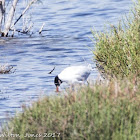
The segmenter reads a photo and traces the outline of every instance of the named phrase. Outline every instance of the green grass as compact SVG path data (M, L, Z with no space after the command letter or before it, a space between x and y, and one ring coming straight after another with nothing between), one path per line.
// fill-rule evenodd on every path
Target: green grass
M132 80L125 79L123 80L113 80L109 82L103 83L98 82L87 87L83 87L76 92L68 91L68 94L62 96L48 97L43 98L36 102L29 108L25 108L24 112L19 114L11 120L8 126L4 129L2 133L7 132L10 134L19 134L21 140L47 139L49 138L43 136L47 133L55 133L55 137L51 137L48 139L80 140L88 139L89 140L125 140L133 140L131 139L140 140L140 86L139 81L136 76L130 79ZM29 137L31 138L27 138L23 137L27 134L39 134L43 135L39 138ZM19 138L13 137L2 138L4 139L11 140L19 140Z
M131 16L127 17L126 16L127 21L122 20L123 24L119 23L118 27L116 27L112 25L110 25L110 30L108 31L100 32L92 31L93 36L96 41L94 53L96 62L99 69L99 70L107 75L124 77L129 75L130 74L137 74L137 76L140 76L140 0L138 0L134 7L135 7L131 12Z

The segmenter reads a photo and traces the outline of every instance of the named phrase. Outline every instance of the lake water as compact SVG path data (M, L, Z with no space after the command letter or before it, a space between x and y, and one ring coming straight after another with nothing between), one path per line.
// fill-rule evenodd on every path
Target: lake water
M5 121L11 116L12 116L17 112L22 110L22 104L29 105L40 96L44 95L48 95L55 94L54 77L64 68L70 65L81 65L86 63L90 63L95 67L95 63L91 60L93 60L93 55L88 47L94 47L94 45L88 37L92 37L91 30L93 27L98 31L103 31L105 24L111 23L117 25L119 19L125 14L127 14L132 3L131 0L82 0L44 0L42 4L35 4L33 8L29 11L27 17L32 19L31 20L34 25L32 31L33 32L32 36L19 34L16 34L14 38L0 38L0 64L8 63L9 65L13 65L16 70L14 73L0 75L0 124ZM16 18L21 13L26 4L24 0L21 0L18 5L18 10L16 13ZM98 76L98 71L96 70L90 75L89 79L95 80ZM40 36L38 33L38 31L44 21L45 23L44 30ZM22 26L22 22L19 22L16 27L20 29ZM54 66L56 67L54 71L51 75L47 73L52 70ZM65 88L62 86L61 91Z

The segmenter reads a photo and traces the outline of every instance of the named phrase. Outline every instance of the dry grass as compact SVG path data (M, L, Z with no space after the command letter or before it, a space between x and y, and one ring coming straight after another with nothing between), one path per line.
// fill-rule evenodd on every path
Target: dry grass
M75 140L79 139L98 140L96 139L105 140L103 139L110 140L110 139L117 140L123 140L140 139L140 131L139 127L140 117L140 86L138 77L133 76L129 79L120 80L114 79L111 81L100 83L102 82L98 82L87 87L83 87L76 92L68 91L68 94L60 97L59 96L53 97L46 97L33 104L31 108L25 108L23 113L19 114L11 120L8 126L4 129L2 133L7 132L10 134L19 134L21 140L25 140L28 139L33 140L44 139L48 139L48 137L42 137L47 133L51 134L49 139L58 139ZM25 134L41 134L40 138L36 137L25 138ZM12 138L7 137L6 140L19 140L19 138Z

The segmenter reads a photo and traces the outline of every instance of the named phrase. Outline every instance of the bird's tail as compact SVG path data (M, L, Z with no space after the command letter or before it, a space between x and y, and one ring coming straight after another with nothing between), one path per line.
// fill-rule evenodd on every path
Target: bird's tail
M93 68L92 64L88 63L83 56L82 58L89 69L90 70L92 71L96 69L98 67L94 66Z

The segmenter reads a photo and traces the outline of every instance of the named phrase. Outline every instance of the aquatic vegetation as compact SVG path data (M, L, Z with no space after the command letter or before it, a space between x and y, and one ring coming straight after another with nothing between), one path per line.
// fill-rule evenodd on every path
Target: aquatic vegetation
M0 74L7 74L12 73L16 70L13 70L13 66L6 64L2 65L0 65Z
M9 4L9 2L4 1L6 0L1 0L0 3L0 33L1 37L13 37L15 33L16 32L20 33L27 34L31 31L31 29L33 26L31 23L28 27L27 23L25 27L24 25L23 27L20 31L18 28L17 30L15 26L17 23L23 16L34 3L38 1L39 0L33 0L29 1L28 5L26 7L21 14L16 20L16 21L13 20L15 16L15 12L17 8L18 2L18 0L12 0L10 9L7 8ZM44 25L44 22L42 26L40 29L39 33L41 33L43 29ZM12 30L12 35L10 35L11 33ZM8 10L8 14L7 12Z

